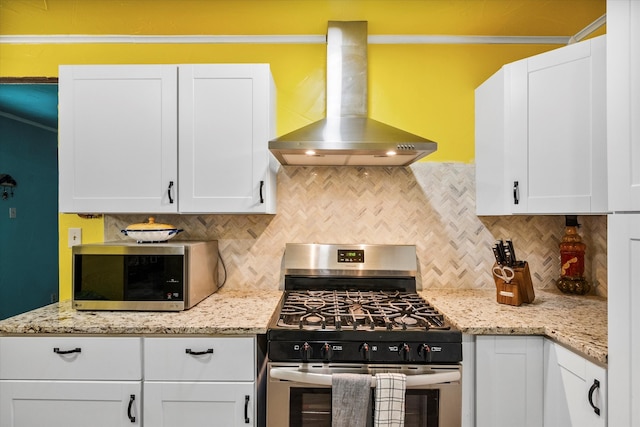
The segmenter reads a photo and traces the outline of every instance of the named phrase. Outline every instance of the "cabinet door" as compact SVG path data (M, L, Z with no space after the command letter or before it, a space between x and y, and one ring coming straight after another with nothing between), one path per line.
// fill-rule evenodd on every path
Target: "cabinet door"
M511 107L512 135L507 134L508 143L512 145L509 156L510 182L517 186L517 194L512 203L513 213L587 213L607 211L606 116L606 75L605 36L596 38L534 56L517 64L525 66L512 73Z
M507 116L510 110L507 108L510 89L508 84L513 66L504 66L475 90L475 148L476 168L475 172L476 182L476 215L506 215L511 214L511 199L507 164L508 146L505 140L506 127L509 121Z
M516 426L525 427L542 426L543 418L542 394L543 390L543 337L533 336L477 336L476 341L476 423L477 427L511 427Z
M633 426L640 425L640 406L637 399L640 394L640 312L638 308L640 301L640 214L616 214L608 216L608 282L610 283L608 297L608 377L609 425L614 426Z
M180 147L179 163L180 183L180 212L255 213L275 212L274 198L275 182L269 163L268 141L274 132L272 108L273 81L267 64L202 64L198 65L181 65L179 69L180 93L179 97Z
M254 382L241 383L209 382L164 382L146 381L144 385L144 419L145 425L158 427L211 426L223 426L227 427L240 426L256 426L255 417Z
M594 364L573 352L549 340L545 341L544 427L603 427L607 425L607 415L606 400L607 383L606 370Z
M640 3L634 0L607 0L607 100L608 116L607 120L609 177L609 203L611 211L640 211L640 119L640 46Z
M76 382L54 381L0 381L0 427L32 427L37 426L60 427L88 427L141 426L140 405L141 387L140 382L118 382L80 381Z
M66 212L177 212L177 70L176 66L152 65L101 65L97 66L60 66L59 75L59 211Z

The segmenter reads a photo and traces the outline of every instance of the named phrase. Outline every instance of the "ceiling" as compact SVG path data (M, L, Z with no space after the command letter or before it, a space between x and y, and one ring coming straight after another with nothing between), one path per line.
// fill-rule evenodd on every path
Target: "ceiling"
M49 83L45 84L22 84L8 83L6 84L0 84L0 115L9 115L50 128L57 129L58 125L58 85Z

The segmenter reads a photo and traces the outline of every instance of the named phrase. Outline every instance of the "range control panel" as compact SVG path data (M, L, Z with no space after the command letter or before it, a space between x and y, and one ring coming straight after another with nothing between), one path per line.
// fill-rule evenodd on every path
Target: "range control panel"
M330 362L369 362L404 363L408 362L419 363L448 362L457 362L462 360L461 345L454 343L430 343L410 341L386 342L375 341L371 342L293 341L280 341L278 342L270 342L268 351L270 360L275 361Z
M342 249L337 249L337 261L340 263L364 263L364 250L358 250L348 249L350 250Z

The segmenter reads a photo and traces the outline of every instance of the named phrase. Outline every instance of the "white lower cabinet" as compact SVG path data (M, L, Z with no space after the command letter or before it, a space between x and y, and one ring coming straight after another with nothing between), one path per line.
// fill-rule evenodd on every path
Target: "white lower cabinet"
M57 337L0 337L0 427L87 427L145 426L160 427L209 426L256 426L256 337L129 337L125 338L61 336Z
M527 427L542 426L543 420L543 336L484 336L476 336L476 427Z
M244 383L224 382L188 382L184 381L176 382L150 381L144 383L144 420L145 426L179 427L190 426L252 426L256 425L254 417L254 392L255 384L251 382Z
M1 380L0 385L0 427L32 427L36 426L59 427L97 427L140 426L140 411L141 381L9 381Z
M563 427L607 427L607 369L596 364L555 342L541 336L480 336L475 337L475 393L476 427L518 426Z
M595 364L576 354L560 345L549 340L545 340L544 347L545 358L544 381L544 427L603 427L607 425L607 401L606 397L607 383L607 374L606 369Z
M144 338L144 419L145 425L157 427L206 426L257 426L256 419L255 391L256 383L256 345L254 337L194 338L154 338Z
M140 426L142 377L141 360L141 338L41 337L0 337L0 427L21 427L46 426L50 427L121 426Z

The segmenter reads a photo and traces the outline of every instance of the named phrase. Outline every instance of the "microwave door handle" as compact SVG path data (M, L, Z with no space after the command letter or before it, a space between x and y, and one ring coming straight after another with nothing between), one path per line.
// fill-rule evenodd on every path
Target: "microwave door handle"
M320 386L331 386L332 382L332 374L322 374L300 371L296 369L284 368L271 368L270 373L270 377L275 379L286 380L304 384ZM409 375L406 376L406 388L415 388L429 385L433 385L458 381L462 378L460 371L450 371L431 374ZM371 378L371 387L375 388L376 384L376 379L373 375Z

